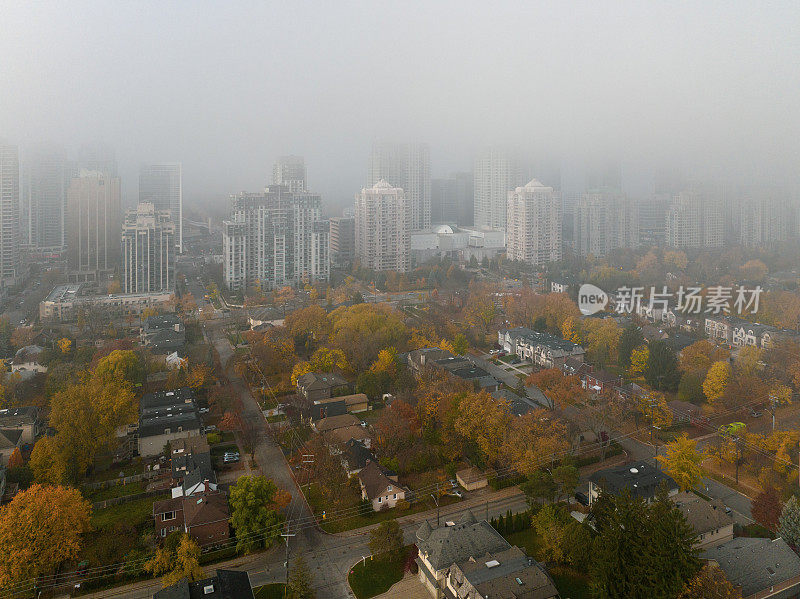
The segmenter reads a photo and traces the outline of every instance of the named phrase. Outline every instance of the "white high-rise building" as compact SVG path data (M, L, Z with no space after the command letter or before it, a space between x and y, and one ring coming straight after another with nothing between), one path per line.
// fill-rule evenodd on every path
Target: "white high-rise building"
M174 264L176 249L175 238L175 226L169 210L157 210L152 203L140 203L136 209L127 210L122 228L123 286L123 293L147 293L171 290L174 286Z
M520 184L519 168L515 160L503 151L491 149L475 160L474 175L474 226L506 230L506 225L508 194Z
M739 243L747 247L767 247L788 239L792 228L793 216L788 200L780 196L756 191L756 193L741 199L738 209L738 231Z
M279 157L273 166L272 185L282 185L288 187L291 192L299 192L306 191L307 187L306 174L306 168L304 158L300 156L287 155Z
M619 192L594 191L585 193L575 209L574 219L575 223L573 233L576 252L582 256L592 255L600 258L616 248L634 248L639 246L639 228L638 205L630 200Z
M17 146L7 145L0 145L0 286L4 288L14 284L19 274L20 263L19 242L19 204L20 198L19 175L19 154Z
M161 163L155 164L142 165L139 174L139 203L152 203L156 210L169 210L176 229L174 241L179 252L183 252L182 185L182 163Z
M665 243L669 246L679 248L722 247L724 240L724 225L722 213L718 206L705 194L695 191L684 191L674 196L665 220Z
M371 186L383 179L393 187L402 189L408 204L410 231L421 230L431 228L431 182L429 145L422 143L393 143L381 142L373 145L367 186Z
M410 258L410 216L409 203L404 194L404 190L393 186L384 180L380 180L372 187L364 188L355 197L355 233L356 255L362 266L377 271L391 270L401 272L408 271Z
M265 193L242 193L231 198L230 219L223 222L223 269L226 286L232 290L245 291L249 288L258 288L264 291L286 286L327 281L329 277L329 223L321 217L321 197L309 192L291 192L287 186L273 185L266 188Z
M507 255L509 259L537 265L560 260L562 256L561 233L561 200L551 187L545 186L534 178L527 184L507 193Z
M20 211L21 239L22 244L40 251L61 252L66 246L66 210L67 190L72 177L72 167L68 161L66 153L62 148L39 148L27 154L23 163L23 194Z

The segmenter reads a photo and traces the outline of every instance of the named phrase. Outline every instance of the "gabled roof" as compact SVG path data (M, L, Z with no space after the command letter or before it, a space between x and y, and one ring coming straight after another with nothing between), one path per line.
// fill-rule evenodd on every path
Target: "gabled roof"
M708 549L701 554L701 558L714 561L722 568L731 584L741 587L742 595L746 597L795 577L800 573L800 557L780 538L775 539L739 537L716 547ZM797 585L793 591L797 593Z
M38 345L28 345L17 350L12 361L15 364L22 364L30 362L38 363L38 359L42 352L44 351L42 347Z
M686 519L689 524L694 530L696 535L707 533L733 524L733 517L725 512L725 505L718 499L706 501L690 492L681 492L671 498Z
M374 460L374 457L370 451L361 441L355 439L351 439L345 443L345 447L343 453L349 470L360 470L369 462Z
M228 520L230 515L226 496L219 492L207 492L200 495L195 495L183 498L184 520L187 528L215 522L224 521Z
M351 414L342 414L340 415L323 418L314 423L314 427L317 432L322 433L351 426L360 426L361 421L355 416Z
M512 546L485 520L477 521L471 511L467 510L458 523L452 526L442 526L434 529L426 520L417 532L417 545L420 551L425 554L433 569L437 571L470 558L506 550Z
M475 556L456 564L463 574L465 579L479 592L481 597L500 598L512 597L516 599L549 599L558 596L558 591L550 578L538 563L528 557L519 547L514 546L498 552Z
M344 386L348 384L347 380L335 373L325 373L309 372L297 378L297 386L302 389L307 390L317 390L332 389L337 387Z
M393 473L379 464L379 463L373 460L368 462L361 470L358 475L359 479L364 487L368 498L371 500L379 496L386 491L388 486L399 487L399 484L389 478Z
M6 428L15 428L20 425L25 425L34 424L39 416L39 409L34 406L25 406L21 407L0 409L0 425Z
M0 429L0 449L11 449L17 447L23 431L20 429Z

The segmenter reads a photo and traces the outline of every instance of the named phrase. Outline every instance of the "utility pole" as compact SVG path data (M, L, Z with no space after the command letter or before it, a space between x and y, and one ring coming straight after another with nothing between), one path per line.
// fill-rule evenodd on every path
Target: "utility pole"
M286 554L285 569L286 567L285 582L284 596L285 598L288 591L289 577L289 538L297 535L295 534L289 534L289 521L287 521L286 533L282 533L281 536L285 538L286 546Z
M775 414L777 402L777 396L774 391L771 391L769 395L770 406L770 410L772 418L772 431L775 432Z

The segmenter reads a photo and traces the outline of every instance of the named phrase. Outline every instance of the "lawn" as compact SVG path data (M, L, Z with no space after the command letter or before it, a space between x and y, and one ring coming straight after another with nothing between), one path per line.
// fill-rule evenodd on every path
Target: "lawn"
M327 532L334 533L342 532L380 523L380 522L410 515L423 511L434 509L436 507L432 500L429 499L412 503L410 509L399 511L395 508L378 512L373 512L366 515L357 514L346 518L329 521L322 520L318 512L317 515L320 520L321 528ZM452 496L442 496L439 501L441 508L461 500Z
M284 594L285 584L281 583L274 583L254 588L254 595L255 599L284 599Z
M101 489L85 490L84 494L90 501L97 502L109 499L130 495L134 495L145 491L146 482L136 482L123 485L115 485L107 488Z
M357 599L367 599L385 592L394 584L403 578L405 556L414 545L405 546L403 551L396 555L379 559L368 559L355 565L350 571L348 581Z
M91 521L93 528L98 529L108 530L112 529L115 525L122 524L135 527L152 522L153 502L169 498L169 493L146 498L128 503L97 510L92 515Z

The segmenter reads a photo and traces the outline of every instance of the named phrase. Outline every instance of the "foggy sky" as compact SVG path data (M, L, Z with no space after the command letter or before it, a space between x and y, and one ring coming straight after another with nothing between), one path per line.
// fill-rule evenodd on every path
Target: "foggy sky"
M534 157L561 160L565 171L588 162L619 159L632 192L646 193L647 173L657 166L678 166L709 177L797 186L800 176L800 2L700 2L696 3L616 2L325 2L84 2L0 2L0 138L24 146L53 141L73 151L84 142L104 141L116 148L125 196L134 196L139 162L182 161L185 203L227 196L241 190L258 191L268 182L275 157L289 153L305 155L310 186L329 204L348 203L365 181L370 146L374 140L429 141L434 177L471 168L473 155L489 144L512 144Z

